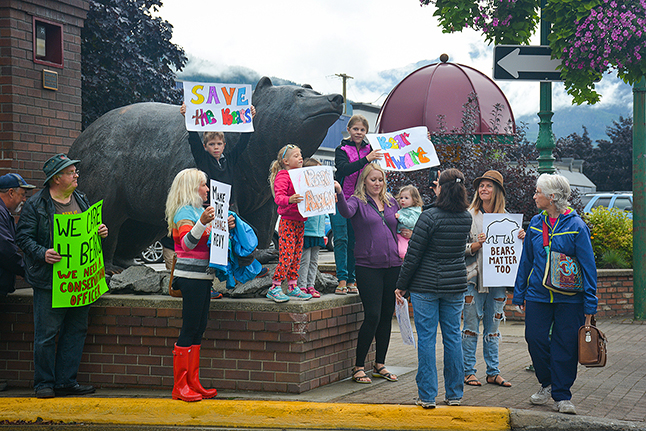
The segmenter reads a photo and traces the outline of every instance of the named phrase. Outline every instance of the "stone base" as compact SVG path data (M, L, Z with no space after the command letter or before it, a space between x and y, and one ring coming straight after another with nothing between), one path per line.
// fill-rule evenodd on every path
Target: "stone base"
M204 335L201 352L201 381L204 387L223 389L299 393L349 377L354 362L357 334L363 318L363 309L358 295L339 296L328 294L316 299L277 304L267 299L212 299L208 326ZM89 328L78 376L79 383L89 383L99 387L165 387L170 390L173 384L172 350L182 324L182 299L158 295L144 296L106 294L91 306ZM31 289L21 289L0 301L0 379L6 379L10 386L28 387L33 385L33 302ZM374 350L370 351L367 362L374 360Z

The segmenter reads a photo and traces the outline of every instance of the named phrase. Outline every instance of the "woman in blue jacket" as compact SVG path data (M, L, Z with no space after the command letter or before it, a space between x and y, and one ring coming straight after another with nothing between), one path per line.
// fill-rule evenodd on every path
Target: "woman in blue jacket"
M545 404L551 399L555 400L554 409L562 413L577 414L571 400L571 387L576 378L578 357L577 343L579 327L585 323L585 316L595 314L597 310L596 283L597 279L596 266L588 227L572 208L567 207L570 194L570 186L566 178L560 175L542 174L537 181L534 199L541 213L533 217L527 231L514 289L513 303L525 309L525 336L530 354L541 388L529 398L532 404ZM547 250L559 252L578 260L583 282L583 290L573 295L568 295L548 290L543 284L548 252Z

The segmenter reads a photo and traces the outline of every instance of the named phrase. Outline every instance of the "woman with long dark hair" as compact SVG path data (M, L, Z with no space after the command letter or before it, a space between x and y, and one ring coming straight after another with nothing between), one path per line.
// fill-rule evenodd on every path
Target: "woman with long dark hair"
M436 358L436 335L438 322L441 328L444 350L445 403L451 406L460 405L463 394L463 366L460 324L464 298L467 287L467 276L465 262L465 249L471 226L472 218L467 210L468 204L464 176L458 169L448 169L441 174L434 188L437 198L435 205L422 213L414 229L407 254L400 272L395 293L398 302L402 303L404 294L409 290L414 312L414 320L418 337L418 371L417 376L418 396L417 405L426 408L434 408L438 389Z

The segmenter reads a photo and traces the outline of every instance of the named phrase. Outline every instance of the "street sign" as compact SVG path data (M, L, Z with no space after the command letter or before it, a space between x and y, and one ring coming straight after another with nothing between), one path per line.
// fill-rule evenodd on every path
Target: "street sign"
M556 68L561 64L561 60L557 59L551 59L551 48L547 46L505 45L499 45L494 47L494 58L493 77L497 80L521 80L544 81L561 81L560 73Z

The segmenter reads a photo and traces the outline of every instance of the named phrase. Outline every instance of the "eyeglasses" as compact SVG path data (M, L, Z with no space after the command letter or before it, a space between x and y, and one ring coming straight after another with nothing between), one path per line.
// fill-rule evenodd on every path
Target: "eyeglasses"
M73 171L65 172L64 172L59 175L68 175L73 177L74 175L78 176L80 175L80 171L77 169Z
M283 159L284 159L286 154L288 150L295 148L296 148L296 145L291 144L287 144L289 145L286 145L285 149L281 157Z

